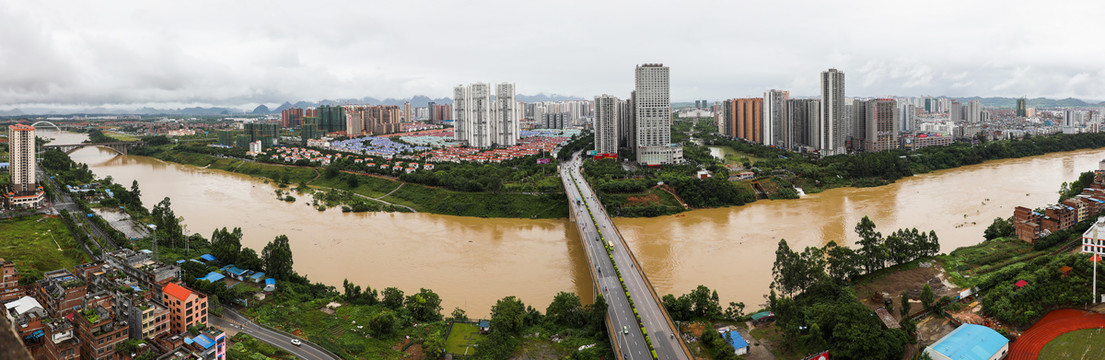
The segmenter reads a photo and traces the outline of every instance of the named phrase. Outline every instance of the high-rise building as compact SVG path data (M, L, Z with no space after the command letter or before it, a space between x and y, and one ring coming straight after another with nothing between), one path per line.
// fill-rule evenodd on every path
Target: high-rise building
M764 143L763 131L764 117L764 98L740 98L728 100L730 104L728 111L724 116L724 120L727 124L726 128L729 132L727 136L738 138L757 143Z
M789 124L787 109L787 102L789 99L789 91L777 90L773 89L765 92L763 100L763 144L771 146L788 147L786 136L788 132L787 127Z
M401 122L413 122L414 118L412 112L412 107L410 102L405 102L402 109L402 117Z
M820 142L822 155L834 155L844 153L847 126L845 116L844 100L845 94L845 73L833 68L821 73L821 99L822 113L821 120L822 138Z
M621 120L622 102L617 97L605 94L600 96L596 96L594 101L595 107L594 126L595 140L595 152L601 154L616 154L618 149L619 139L619 123Z
M864 102L866 110L865 113L866 118L864 151L870 152L874 152L894 149L898 148L899 121L898 108L894 99L878 99Z
M971 100L967 102L966 111L966 122L973 124L977 124L982 122L983 112L981 102L978 100Z
M963 116L964 114L964 110L962 104L958 101L952 101L951 106L949 112L949 117L950 121L956 122L960 122L965 120Z
M459 141L465 141L469 146L477 148L489 148L493 146L508 146L515 145L519 136L520 126L515 108L516 104L514 93L514 85L509 83L498 84L496 88L497 93L496 100L492 103L490 85L483 83L475 83L467 86L459 85L454 89L454 98L453 117L455 124L455 139Z
M345 132L346 130L347 120L346 109L341 106L322 105L317 108L317 116L319 119L319 130L325 133L340 132Z
M900 123L899 127L902 131L911 132L916 130L915 121L916 113L916 107L912 104L903 102L899 102Z
M795 150L816 150L821 148L820 143L822 128L820 119L821 113L821 102L817 99L792 99L787 101L788 118L790 122L788 129L788 148Z
M1027 99L1023 97L1016 99L1016 117L1027 117Z
M16 124L8 126L9 154L9 182L7 190L3 192L4 202L8 208L26 208L38 206L44 200L44 190L37 184L36 173L36 156L35 127L23 124Z
M281 111L281 127L288 128L298 126L302 123L304 115L304 110L301 108L290 108Z
M850 105L846 105L848 112L849 132L846 141L848 150L853 151L863 151L866 143L867 129L867 109L868 100L852 100Z
M504 147L516 145L518 141L520 133L520 122L515 95L515 87L513 83L500 83L496 85L495 104L493 110L493 119L491 123L491 129L493 136L492 142L494 146L500 146Z
M645 64L636 66L635 75L635 94L634 99L636 126L635 153L638 164L651 166L665 164L679 163L683 162L682 146L677 144L671 144L671 133L672 118L670 99L669 68L660 64Z

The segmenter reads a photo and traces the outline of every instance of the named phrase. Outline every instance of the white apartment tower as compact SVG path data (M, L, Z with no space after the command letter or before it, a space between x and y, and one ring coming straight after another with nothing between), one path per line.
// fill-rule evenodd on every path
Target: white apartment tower
M594 120L595 142L595 151L599 154L615 154L618 152L619 134L619 122L624 115L622 113L622 102L617 97L605 94L600 96L596 96L594 101L595 111Z
M636 122L635 150L637 162L643 165L657 165L679 163L683 161L681 145L671 143L670 129L672 124L670 99L669 68L660 64L645 64L636 66L635 77L635 95L634 102Z
M501 83L496 85L496 96L494 102L495 104L493 118L491 125L494 136L492 140L493 145L506 147L516 145L519 139L520 125L517 102L515 98L515 88L513 83Z
M458 85L454 91L454 101L453 112L455 128L455 139L459 141L465 141L469 146L477 148L491 148L495 139L493 127L492 109L495 105L491 101L490 85L483 83L475 83L468 86Z
M982 122L982 111L983 113L981 102L978 100L971 100L967 102L967 122L973 124L978 124Z
M789 91L777 90L772 89L764 93L763 114L763 145L776 146L786 148L790 146L788 138L788 116L787 103L789 99Z
M845 141L848 130L844 104L845 88L845 73L833 68L821 73L821 103L822 111L820 133L821 154L825 156L830 155L843 154L845 150Z
M44 198L44 193L36 181L36 158L35 127L23 124L15 124L8 127L9 150L9 186L7 191L2 191L4 203L10 208L17 208L36 207Z

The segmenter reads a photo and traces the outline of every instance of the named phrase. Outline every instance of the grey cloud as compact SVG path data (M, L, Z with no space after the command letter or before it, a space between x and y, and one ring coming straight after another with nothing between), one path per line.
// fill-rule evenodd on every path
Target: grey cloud
M788 89L795 96L817 96L819 72L832 66L846 72L848 96L917 95L1071 97L1105 100L1105 50L1096 44L1105 24L1091 21L1040 21L1069 17L1072 7L1085 14L1105 12L1105 2L1081 1L1060 7L1025 1L995 2L932 1L924 4L878 1L809 1L773 2L689 1L676 3L652 1L409 1L385 2L323 1L150 2L133 0L106 3L81 1L3 2L0 12L0 109L37 106L126 108L160 104L200 104L251 108L259 103L275 105L284 101L371 97L448 96L452 85L480 81L515 81L520 93L558 93L586 97L606 93L626 97L633 86L633 65L660 61L672 67L672 95L675 101L761 95L768 88Z

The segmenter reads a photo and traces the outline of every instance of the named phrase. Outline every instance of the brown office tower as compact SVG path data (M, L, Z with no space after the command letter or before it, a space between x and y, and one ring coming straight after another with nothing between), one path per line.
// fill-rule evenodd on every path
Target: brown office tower
M728 100L729 104L725 118L726 123L727 136L739 138L758 143L762 143L763 139L763 98L741 98Z

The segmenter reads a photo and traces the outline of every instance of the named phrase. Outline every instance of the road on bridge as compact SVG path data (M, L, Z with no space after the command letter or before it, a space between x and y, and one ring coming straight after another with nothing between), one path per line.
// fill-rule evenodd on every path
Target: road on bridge
M617 230L580 172L581 161L577 152L571 161L562 164L561 173L574 217L580 230L580 234L592 267L592 273L597 280L596 287L601 291L608 304L608 315L613 326L611 330L618 349L626 359L648 359L652 358L642 333L620 283L606 250L607 245L612 247L614 260L628 289L659 359L689 359L689 356L660 305ZM600 229L605 242L599 239Z

